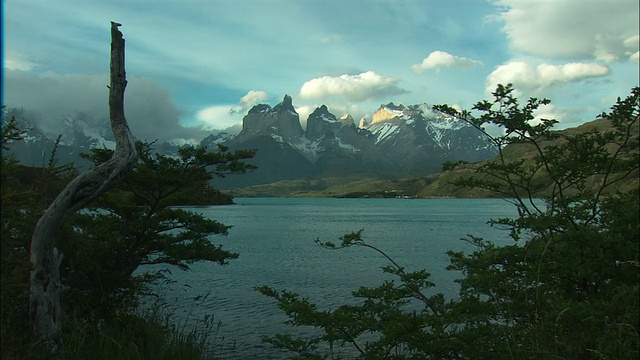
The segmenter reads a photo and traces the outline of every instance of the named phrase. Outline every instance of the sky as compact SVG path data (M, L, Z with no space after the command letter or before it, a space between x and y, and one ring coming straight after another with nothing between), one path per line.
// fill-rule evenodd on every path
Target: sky
M83 112L99 118L108 116L107 102L110 41L110 21L119 22L126 41L126 67L128 82L125 104L126 115L135 137L150 139L204 138L203 132L237 126L252 106L262 102L273 106L290 94L303 124L314 109L324 103L338 118L348 112L357 120L363 117L368 121L381 104L445 104L469 110L479 100L488 99L498 83L513 83L519 97L549 98L553 103L540 109L538 116L560 120L559 128L572 127L595 118L638 85L639 7L637 0L237 0L137 0L3 0L3 105L34 110L45 128L55 132L62 115Z

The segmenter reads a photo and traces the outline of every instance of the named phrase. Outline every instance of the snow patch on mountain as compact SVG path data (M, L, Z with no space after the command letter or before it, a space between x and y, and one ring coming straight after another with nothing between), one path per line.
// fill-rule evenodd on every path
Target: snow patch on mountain
M284 143L285 142L282 136L281 136L274 134L270 134L273 139L280 143Z
M352 145L345 143L342 142L341 138L337 137L336 136L336 140L339 147L345 149L352 151L354 153L356 153L360 151L361 150L357 148Z
M384 141L391 136L392 136L398 132L400 127L399 125L391 123L381 123L383 124L378 123L373 125L368 129L371 133L375 135L376 137L375 143L377 144Z
M295 149L299 151L304 156L309 160L313 162L319 157L320 153L323 149L320 144L323 138L318 139L313 141L308 139L307 137L303 136L300 142L290 145Z
M192 146L198 146L201 142L202 141L197 141L194 139L175 138L167 141L167 143L173 146L180 147L189 145ZM222 142L224 140L219 140L218 143Z
M321 114L320 117L320 119L326 122L333 123L339 122L336 119L326 115L327 114Z

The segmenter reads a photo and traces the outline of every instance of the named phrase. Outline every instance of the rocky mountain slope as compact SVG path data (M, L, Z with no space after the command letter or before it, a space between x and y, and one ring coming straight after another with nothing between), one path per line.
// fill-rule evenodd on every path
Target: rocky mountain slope
M261 197L379 197L423 198L442 197L473 198L496 197L502 196L484 189L458 186L454 183L471 176L482 178L488 175L476 172L486 161L458 165L447 171L412 178L394 179L364 178L353 177L310 179L284 180L270 184L258 185L229 191L233 196L248 197L256 196ZM510 161L517 159L531 160L537 151L531 144L523 143L509 144L504 150L505 160ZM558 131L559 134L574 135L591 131L603 132L611 129L611 123L605 119L600 119L583 124L578 127ZM638 188L639 174L637 170L615 185L612 189L625 192ZM532 181L541 184L547 184L547 187L542 186L536 196L544 195L552 190L553 185L549 180L544 172L540 172ZM556 144L560 139L541 141L542 147ZM596 175L592 185L597 185L599 179Z
M233 149L257 149L257 155L251 161L258 169L247 174L215 179L213 185L218 188L229 189L290 179L354 176L360 178L394 179L413 176L421 176L439 171L443 162L463 160L470 162L492 158L495 153L488 140L479 132L466 122L435 111L425 104L405 106L391 103L379 107L369 125L361 120L358 127L351 116L346 114L338 118L323 104L308 116L306 129L302 128L301 123L290 96L286 95L278 105L259 104L251 108L243 119L242 131L235 136L226 133L204 134L200 144L213 150L220 143ZM56 153L59 164L73 162L81 169L87 165L78 155L94 147L114 147L107 120L91 118L83 113L65 117L56 132L63 134ZM55 138L25 121L21 125L28 130L24 140L11 145L11 150L23 164L37 166L46 163L54 146ZM155 150L164 154L174 154L180 143L154 143ZM16 117L23 120L29 117L18 113Z
M255 105L243 119L243 128L240 134L224 143L234 149L250 148L259 150L253 162L259 167L253 173L215 182L220 188L228 188L267 183L279 180L333 176L357 176L388 178L422 175L439 171L443 162L455 160L475 161L492 158L496 153L483 135L466 122L435 111L425 104L408 106L389 104L383 105L374 113L372 123L357 127L349 114L338 118L324 105L317 108L308 118L306 131L302 129L290 96L285 95L283 101L272 108L265 104Z

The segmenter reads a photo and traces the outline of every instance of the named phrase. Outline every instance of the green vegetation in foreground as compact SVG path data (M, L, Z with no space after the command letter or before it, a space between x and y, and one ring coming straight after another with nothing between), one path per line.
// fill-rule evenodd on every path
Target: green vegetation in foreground
M188 270L191 263L208 260L223 265L239 256L211 242L210 236L227 234L229 227L199 214L174 206L189 204L229 203L231 199L208 186L212 177L245 172L252 167L241 161L254 155L252 151L229 152L227 148L221 146L214 153L200 147L181 147L177 159L154 153L150 144L137 143L138 161L122 181L81 212L76 213L62 229L56 248L64 255L60 268L62 284L66 287L62 297L63 314L61 334L47 342L35 343L31 341L32 330L29 324L29 248L34 227L44 210L77 172L69 165L57 166L53 151L46 166L40 168L26 167L2 153L0 191L1 252L0 321L0 359L198 359L209 357L205 350L211 329L210 319L201 319L200 328L177 328L155 314L140 315L140 305L161 296L154 291L156 283L165 279L165 271L146 272L137 270L144 265L159 264L171 270ZM22 140L22 133L14 118L2 120L2 149L8 149L12 141ZM87 157L96 165L110 158L112 150L93 149Z
M445 105L436 107L442 111L465 119L482 132L488 123L503 127L505 136L492 137L499 155L492 161L472 166L450 183L487 190L509 199L518 210L517 218L492 219L489 224L509 230L512 244L497 246L490 240L470 235L464 240L475 246L472 252L447 252L451 263L446 269L461 272L459 297L449 300L435 290L427 269L409 271L376 246L365 241L362 230L341 236L339 243L315 240L320 246L333 251L349 247L359 247L376 252L390 262L382 270L394 277L377 286L358 288L344 304L330 309L316 305L312 300L289 290L280 290L265 286L256 289L273 300L288 317L287 324L294 327L314 327L318 333L306 336L283 334L263 337L265 342L291 353L291 359L635 359L640 356L640 191L638 186L639 152L640 88L634 88L626 99L619 99L610 113L601 115L610 123L605 132L596 128L584 131L550 132L555 120L543 120L537 125L531 124L536 108L550 101L533 99L522 105L512 96L513 88L498 85L493 101L481 101L474 106L475 113L458 111Z
M216 329L203 322L205 326L203 330L195 326L190 329L180 328L172 324L169 319L162 319L149 315L123 314L104 323L99 330L80 319L70 319L67 323L62 335L63 350L59 354L59 359L86 359L99 360L122 359L195 360L200 360L214 357L209 354L209 338Z

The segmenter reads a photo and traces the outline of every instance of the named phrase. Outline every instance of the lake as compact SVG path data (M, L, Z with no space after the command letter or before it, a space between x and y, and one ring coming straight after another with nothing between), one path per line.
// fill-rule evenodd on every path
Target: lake
M254 288L263 285L297 292L326 309L354 300L349 294L362 285L376 285L389 278L380 269L388 263L381 255L369 249L358 247L339 250L326 250L315 244L314 240L339 242L339 236L364 228L363 240L381 249L409 271L425 268L432 274L430 279L438 287L432 292L443 292L448 298L456 295L457 287L454 281L460 274L444 270L449 263L447 250L471 251L474 247L460 239L470 234L499 243L510 243L507 231L488 226L487 221L492 218L515 217L517 212L514 206L501 199L299 199L277 198L236 198L237 205L188 208L232 226L227 237L213 236L211 241L241 255L224 267L215 264L197 263L187 273L172 267L171 283L163 286L161 290L178 323L188 325L209 315L222 324L210 340L217 354L226 359L277 359L286 357L260 340L261 335L272 335L279 332L299 333L306 330L289 328L281 323L286 319L273 300L258 293Z

